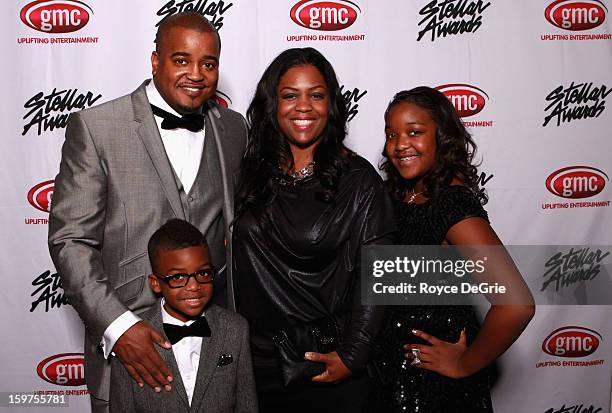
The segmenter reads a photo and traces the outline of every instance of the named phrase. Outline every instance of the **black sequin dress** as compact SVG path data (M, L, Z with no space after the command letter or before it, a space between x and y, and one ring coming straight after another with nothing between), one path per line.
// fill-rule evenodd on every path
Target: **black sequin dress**
M462 328L466 328L468 344L473 340L479 329L479 322L471 306L399 306L391 307L384 327L379 362L382 384L379 411L393 412L444 413L466 413L493 412L489 393L491 378L490 369L485 369L472 376L462 379L452 379L424 369L413 368L404 356L403 345L407 343L426 343L410 333L414 328L431 334L444 341L457 342ZM451 186L441 190L437 197L422 204L399 203L399 243L403 245L438 245L443 242L449 229L458 222L470 217L488 218L478 199L469 188L461 186Z

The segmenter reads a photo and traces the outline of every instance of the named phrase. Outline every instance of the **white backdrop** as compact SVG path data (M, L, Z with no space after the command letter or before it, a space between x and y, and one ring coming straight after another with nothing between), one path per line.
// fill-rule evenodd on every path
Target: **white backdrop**
M0 221L2 232L0 255L2 319L0 391L39 391L71 395L69 412L87 411L88 402L82 376L82 327L77 315L65 301L46 246L48 205L59 164L66 114L132 92L150 73L150 60L156 23L167 13L195 8L205 13L219 29L222 40L220 95L232 108L244 114L261 73L274 56L286 48L312 46L321 51L334 65L353 110L348 145L378 166L383 142L383 112L393 93L419 85L441 87L453 99L478 143L485 186L491 198L487 208L493 226L506 244L612 245L610 131L612 117L608 95L612 86L612 18L607 0L377 0L216 0L81 0L18 0L4 3L0 27L3 61L0 74L4 96L0 103L2 116ZM502 375L493 392L496 412L609 412L610 408L612 347L610 307L580 306L542 307L523 335L501 360ZM563 337L599 337L598 346L580 349L571 357L546 353L545 339L556 330L571 326ZM547 186L548 176L557 178Z

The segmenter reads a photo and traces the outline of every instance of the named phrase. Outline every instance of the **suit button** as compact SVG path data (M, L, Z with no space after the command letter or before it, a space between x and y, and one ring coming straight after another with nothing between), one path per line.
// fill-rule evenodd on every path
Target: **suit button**
M194 201L193 197L190 196L188 199L188 202L193 202Z

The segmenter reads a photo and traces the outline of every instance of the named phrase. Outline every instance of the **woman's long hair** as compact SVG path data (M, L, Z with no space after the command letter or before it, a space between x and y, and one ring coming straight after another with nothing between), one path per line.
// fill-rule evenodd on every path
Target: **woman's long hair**
M401 91L395 95L385 111L385 121L394 105L405 102L413 104L427 111L437 126L436 137L436 161L434 166L423 178L425 194L428 198L435 198L443 187L449 186L455 177L459 179L462 183L473 191L483 205L489 200L484 190L479 189L478 181L479 179L477 167L473 162L476 151L476 145L471 136L466 130L450 100L443 94L437 90L424 86L420 86L407 91ZM404 179L390 161L384 148L383 151L384 161L380 167L388 176L387 184L392 195L400 201L404 199L408 191L414 188L417 180L408 180Z
M247 111L247 120L250 125L249 140L245 155L241 163L240 180L236 196L236 218L248 210L258 209L272 202L278 190L278 181L284 177L286 168L294 168L293 158L287 138L281 130L277 120L278 96L277 90L280 79L289 69L299 66L312 65L319 71L325 80L328 92L328 121L314 154L315 167L314 171L324 189L318 196L323 202L331 202L335 194L348 151L343 143L346 135L346 126L348 115L346 104L342 96L335 72L328 60L319 52L312 48L295 48L286 50L276 57L265 71L257 86L254 96Z

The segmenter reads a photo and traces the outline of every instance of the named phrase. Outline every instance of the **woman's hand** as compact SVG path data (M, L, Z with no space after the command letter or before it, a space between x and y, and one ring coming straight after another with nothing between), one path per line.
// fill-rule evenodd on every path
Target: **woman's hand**
M326 370L321 374L316 376L311 379L314 382L337 383L349 377L352 373L346 366L340 358L337 352L334 352L323 354L322 353L310 352L305 353L304 359L315 362L323 362L326 366Z
M407 344L403 347L407 351L405 357L410 360L414 360L412 349L419 349L418 359L422 362L412 364L412 367L420 368L430 370L451 378L462 378L474 373L466 371L462 364L462 357L467 348L465 329L460 332L459 340L455 343L450 343L439 339L431 335L421 331L413 330L413 334L430 343L430 345L414 344Z

